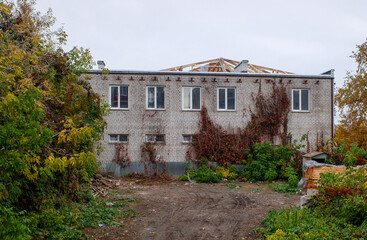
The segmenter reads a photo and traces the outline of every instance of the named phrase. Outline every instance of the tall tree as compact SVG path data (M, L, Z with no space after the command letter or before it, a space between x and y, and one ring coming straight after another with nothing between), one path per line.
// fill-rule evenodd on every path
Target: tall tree
M342 119L339 125L337 125L335 134L336 139L345 141L348 146L355 141L360 147L367 149L367 41L357 46L357 51L350 57L354 58L357 64L357 70L353 73L348 71L346 80L342 88L338 89L336 96L336 103L340 111Z
M87 80L82 80L79 75L92 66L92 59L88 50L81 48L75 48L68 53L63 51L62 46L66 40L66 33L61 29L52 32L51 27L55 21L50 11L44 16L34 10L35 1L18 0L16 4L11 1L0 1L0 181L0 205L7 203L20 209L35 210L50 198L55 199L55 196L65 195L71 199L77 200L81 184L87 181L97 168L96 159L93 149L94 142L99 139L105 125L103 118L104 108L98 95L93 92Z

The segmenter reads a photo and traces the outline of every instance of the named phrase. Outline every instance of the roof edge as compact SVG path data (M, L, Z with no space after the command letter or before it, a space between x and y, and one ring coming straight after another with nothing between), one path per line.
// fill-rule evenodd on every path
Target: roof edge
M321 74L323 75L310 75L288 74L282 74L260 73L245 73L223 72L185 72L177 71L179 72L171 71L146 71L126 70L109 70L109 74L119 74L142 75L178 75L201 76L222 76L245 77L261 77L284 78L298 78L321 79L334 79L333 74L329 75ZM89 70L86 74L102 74L102 70Z

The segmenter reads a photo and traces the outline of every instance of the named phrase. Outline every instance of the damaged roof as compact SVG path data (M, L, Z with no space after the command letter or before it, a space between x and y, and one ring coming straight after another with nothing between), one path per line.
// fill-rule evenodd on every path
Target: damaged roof
M179 66L168 68L160 71L164 71L199 72L235 72L258 73L282 74L292 74L294 73L285 71L257 65L252 64L248 64L248 60L238 61L232 60L224 58L218 58L216 59L208 60Z

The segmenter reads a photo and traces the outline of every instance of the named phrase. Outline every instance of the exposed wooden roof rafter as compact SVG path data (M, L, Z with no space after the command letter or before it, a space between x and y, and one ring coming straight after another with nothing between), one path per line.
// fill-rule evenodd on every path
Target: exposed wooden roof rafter
M234 68L241 62L224 58L218 58L216 59L208 60L195 63L178 66L161 70L162 71L178 71L199 72L235 72ZM290 72L261 66L252 64L247 64L247 73L262 73L283 74L293 74Z

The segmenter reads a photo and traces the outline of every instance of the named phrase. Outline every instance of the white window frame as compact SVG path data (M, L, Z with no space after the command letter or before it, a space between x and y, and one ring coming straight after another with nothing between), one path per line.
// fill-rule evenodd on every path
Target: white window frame
M145 137L145 142L154 143L160 144L165 143L165 135L163 134L146 134ZM157 141L157 136L163 136L163 141Z
M220 87L218 88L217 89L217 111L236 111L237 101L236 96L237 98L236 88L234 87ZM228 99L227 95L228 89L234 89L234 109L228 109ZM220 109L219 106L219 93L220 89L224 89L225 91L225 107L224 109Z
M116 110L129 110L130 106L129 102L130 96L129 86L127 85L110 85L109 88L109 103L111 107L111 109ZM128 95L127 93L128 103L128 107L120 107L120 98L121 94L120 92L121 88L119 87L127 87ZM111 100L112 96L112 88L114 87L118 87L118 107L113 107L112 104Z
M166 108L166 93L165 86L147 86L146 89L146 109L151 110L165 110ZM157 87L163 87L164 95L164 107L162 108L158 108L157 105ZM148 89L150 88L154 88L154 107L152 108L148 107Z
M201 87L182 87L182 110L187 111L201 111L202 105L202 98ZM200 102L199 107L200 105L199 109L194 109L192 108L193 104L193 95L192 93L194 88L199 88L200 97L199 100ZM184 108L184 89L190 89L190 107L188 108Z
M109 139L109 143L128 143L129 138L128 134L110 134L108 135ZM119 138L120 140L120 135L125 135L127 136L127 140L125 141L120 141ZM113 135L117 136L117 140L115 141L111 140L111 136Z
M310 96L310 90L308 89L303 89L299 88L301 89L292 89L292 103L291 101L292 108L292 112L310 112L311 105ZM308 109L306 110L302 110L302 90L307 90L308 92ZM294 91L299 91L299 109L294 109Z
M193 138L193 135L191 134L182 134L182 143L183 143L187 144L192 142ZM185 137L188 137L190 139L187 141L185 141Z

